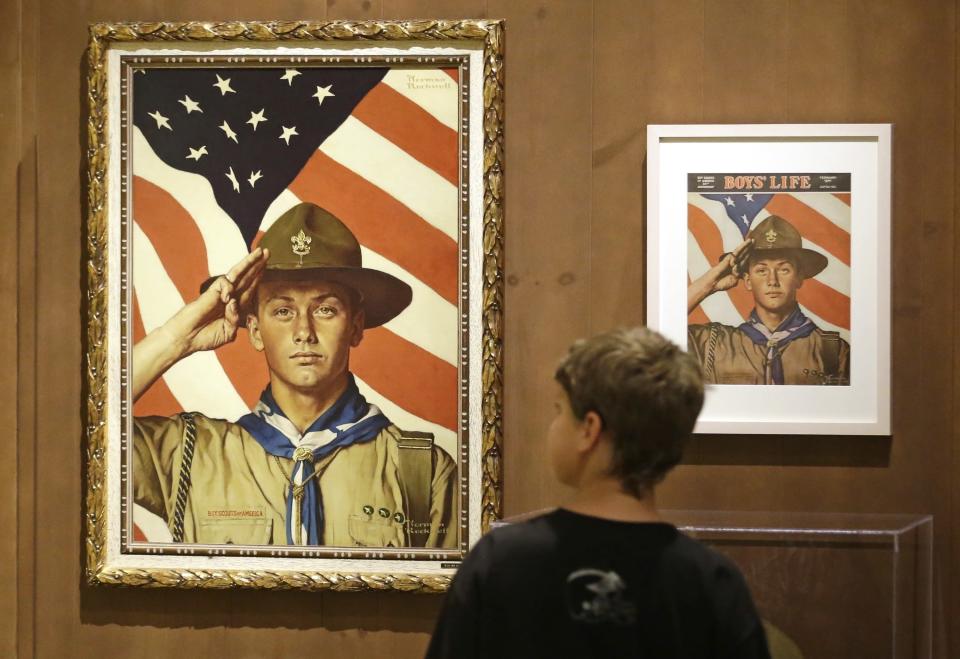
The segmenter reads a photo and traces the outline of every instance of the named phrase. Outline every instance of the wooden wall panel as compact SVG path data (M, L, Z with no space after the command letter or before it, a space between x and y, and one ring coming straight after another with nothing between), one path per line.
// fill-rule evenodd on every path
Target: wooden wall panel
M960 323L957 212L958 42L956 2L930 0L644 0L341 0L280 2L243 0L221 10L221 18L499 17L507 19L507 139L505 498L507 515L553 505L569 494L551 478L542 443L551 414L552 368L570 340L644 317L645 126L652 123L763 122L894 122L894 435L893 439L792 437L701 437L692 442L686 463L661 488L661 504L677 508L914 512L935 514L940 598L937 657L960 647L957 557L960 553L960 416ZM441 601L438 597L391 594L225 593L91 589L81 586L80 312L83 52L88 22L98 20L185 20L199 17L193 1L99 0L70 4L22 0L2 5L0 16L18 14L21 38L0 45L0 87L18 113L17 125L0 121L5 147L0 154L0 223L19 240L0 246L0 300L16 312L16 322L0 325L0 358L18 367L0 374L0 423L17 431L17 442L0 446L0 522L18 533L0 542L0 579L15 566L17 587L0 590L0 654L27 657L82 656L324 656L420 657Z
M488 5L489 16L507 20L506 103L508 108L505 135L509 163L506 169L506 301L505 438L505 513L509 515L536 508L555 498L558 487L551 479L542 441L552 408L551 372L560 354L573 339L588 333L591 314L589 241L590 237L591 124L591 61L593 9L591 3L574 0L534 2L491 0Z
M644 322L645 281L645 229L646 125L661 123L695 123L701 120L703 79L703 2L698 0L642 2L619 0L604 4L604 10L596 14L593 66L593 156L590 260L591 264L591 332Z
M17 350L17 465L18 518L16 527L18 547L16 564L17 574L17 654L29 652L34 639L36 554L34 544L35 517L36 393L36 310L37 304L35 255L37 247L36 235L37 179L36 96L34 92L36 69L34 15L19 2L20 28L18 39L20 45L19 134L16 141L21 158L19 163L17 232L18 236L18 251Z
M441 3L434 0L383 0L382 17L388 19L396 18L405 19L422 17L431 18L446 18L450 19L463 18L487 18L487 0L447 0Z
M947 433L947 438L950 468L946 478L950 492L945 496L950 515L939 523L938 534L947 536L946 556L939 562L939 575L937 579L940 593L946 591L946 596L940 596L935 602L935 639L943 648L952 647L955 653L960 644L960 634L947 631L952 627L946 622L960 619L960 524L960 351L957 347L957 330L960 326L960 304L955 303L952 316L948 319L953 329L953 404L951 416L953 421L952 432ZM958 219L957 203L960 190L960 150L957 143L957 137L960 131L960 50L955 41L954 48L953 126L954 138L953 206L950 216L955 223ZM955 228L953 234L952 252L955 256L960 254L960 231ZM954 278L952 282L954 293L960 290L960 270L954 261ZM960 17L955 12L954 20L956 39L960 41ZM960 13L960 2L955 2L955 11ZM943 94L943 100L948 101L947 94Z
M382 1L366 0L326 0L326 12L324 17L330 19L346 19L359 20L380 18L382 14Z
M0 233L6 238L0 245L0 300L6 315L5 322L0 323L0 362L5 366L0 373L0 428L7 429L5 440L0 446L0 527L7 530L0 540L0 582L8 586L0 592L0 654L10 656L16 652L18 595L17 555L18 551L17 516L17 443L18 417L17 392L19 383L17 375L18 351L18 256L19 244L17 231L19 170L22 155L20 126L21 42L18 34L10 34L0 45L0 96L8 100L0 108L0 139L5 147L0 150ZM0 6L0 25L18 25L20 20L20 7L12 2Z

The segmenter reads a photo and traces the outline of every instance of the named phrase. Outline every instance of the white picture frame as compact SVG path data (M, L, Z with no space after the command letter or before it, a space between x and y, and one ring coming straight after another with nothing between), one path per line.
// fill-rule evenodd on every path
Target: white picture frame
M725 209L757 195L746 191L753 188L789 210L780 200L805 209L807 204L837 206L838 220L829 209L816 208L828 221L823 226L838 239L826 250L801 233L804 250L824 253L828 265L806 289L795 292L799 308L817 323L835 331L845 345L843 378L833 378L824 366L817 381L771 383L769 370L765 382L708 382L705 405L694 432L710 434L890 435L890 294L891 124L770 124L766 125L648 125L647 162L647 212L646 323L683 346L696 350L692 335L708 321L735 331L735 323L724 322L724 308L707 312L695 306L693 312L683 286L695 282L748 235L756 245L760 235L747 233L773 213L763 207L752 217L734 215ZM692 229L701 213L714 224L723 252L708 261L701 236ZM819 290L829 297L833 324L804 307L805 295L815 296ZM751 323L743 293L737 294L739 305L727 304ZM740 280L731 291L717 291L729 297L747 282ZM718 193L708 200L699 190ZM842 386L808 386L804 384L838 384Z

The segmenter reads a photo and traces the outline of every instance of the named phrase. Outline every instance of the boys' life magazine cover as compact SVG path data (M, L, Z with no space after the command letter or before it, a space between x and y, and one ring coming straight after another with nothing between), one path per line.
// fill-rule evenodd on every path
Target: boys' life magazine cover
M849 385L851 352L851 173L776 173L727 172L688 174L688 348L700 357L709 383L727 384Z

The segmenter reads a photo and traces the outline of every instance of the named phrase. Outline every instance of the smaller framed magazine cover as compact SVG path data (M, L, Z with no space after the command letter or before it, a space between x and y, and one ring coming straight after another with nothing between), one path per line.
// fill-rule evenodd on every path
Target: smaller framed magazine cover
M705 404L696 428L697 433L864 435L890 434L890 226L891 125L843 125L653 125L648 127L647 324L684 346L700 360L708 387Z

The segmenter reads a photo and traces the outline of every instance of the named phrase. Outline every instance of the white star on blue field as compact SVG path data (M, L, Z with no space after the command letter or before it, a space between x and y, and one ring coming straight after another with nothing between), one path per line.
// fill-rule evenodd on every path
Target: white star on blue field
M707 199L721 202L729 218L735 223L741 234L745 238L753 221L759 213L774 195L769 193L708 193L700 195Z
M302 67L294 68L150 68L132 78L134 122L162 162L179 170L202 175L209 181L219 206L236 222L248 246L253 242L268 206L288 186L319 147L349 116L357 105L387 73L387 68Z

